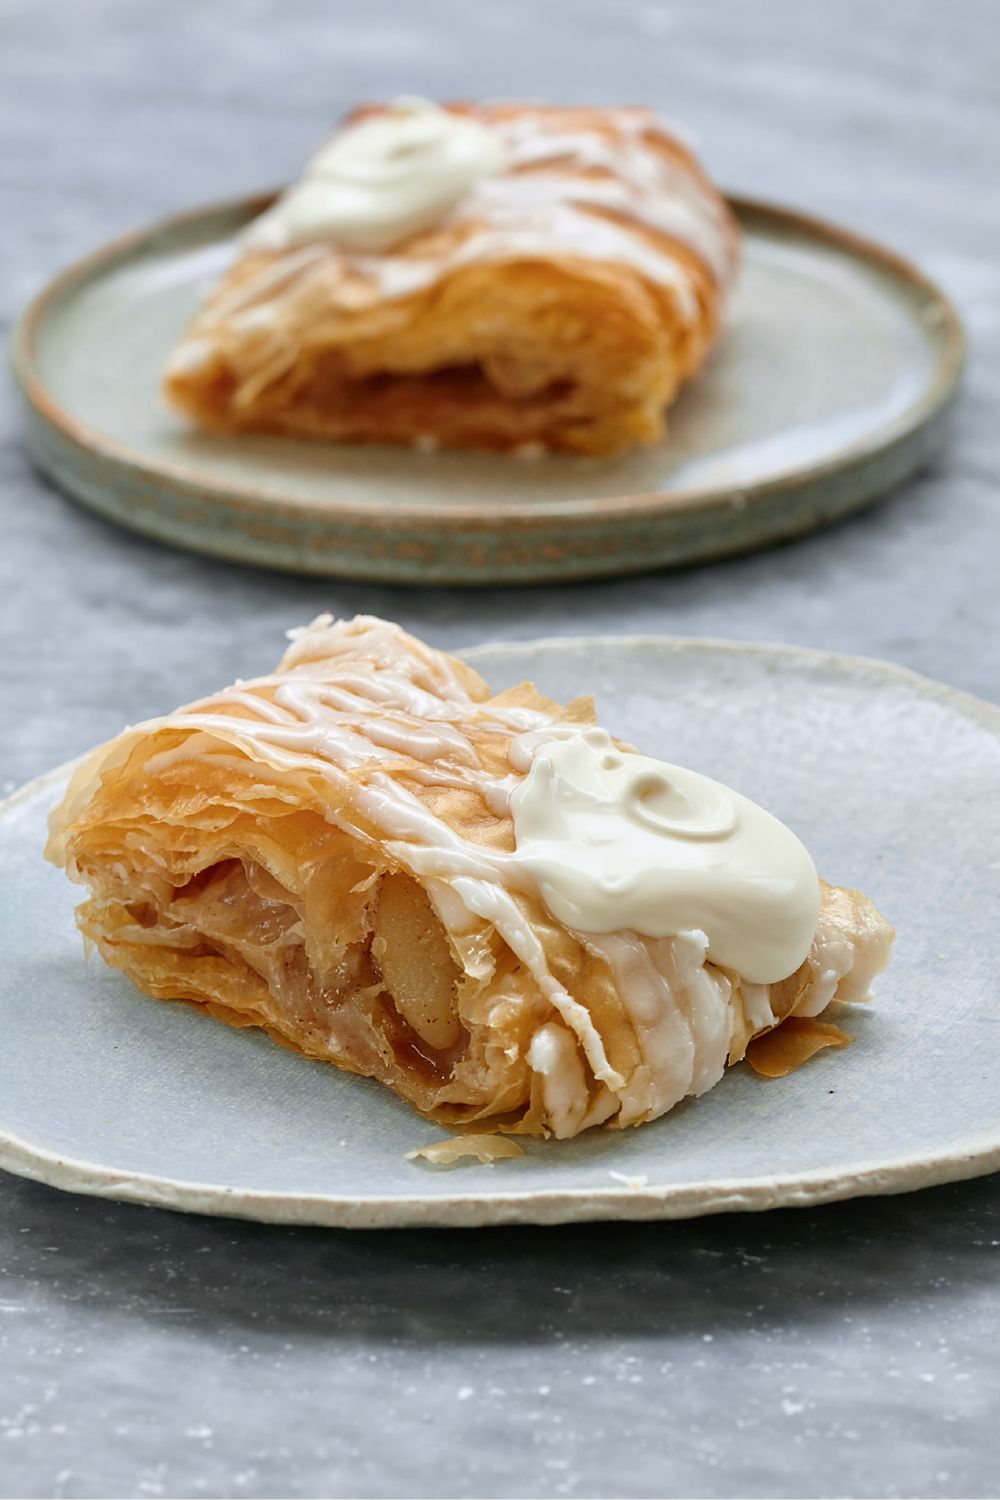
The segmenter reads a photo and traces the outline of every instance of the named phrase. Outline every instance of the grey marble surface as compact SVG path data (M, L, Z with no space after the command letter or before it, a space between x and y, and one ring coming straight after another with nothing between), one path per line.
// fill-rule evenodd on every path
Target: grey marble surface
M798 204L898 246L941 280L960 306L972 338L972 359L952 445L933 470L852 523L778 551L695 571L555 590L466 594L307 582L190 558L113 530L53 492L26 467L10 385L0 391L0 785L5 791L132 721L270 661L287 626L321 609L386 612L441 645L565 632L644 630L782 640L886 657L1000 700L1000 435L996 51L1000 17L992 0L715 3L593 0L368 0L362 5L260 0L155 5L126 0L7 0L0 13L0 306L3 323L64 263L151 216L281 180L352 99L404 92L653 101L694 128L714 174L736 190ZM755 1495L974 1496L999 1494L1000 1191L995 1179L880 1202L684 1224L525 1231L360 1235L269 1229L99 1204L0 1178L0 1496Z

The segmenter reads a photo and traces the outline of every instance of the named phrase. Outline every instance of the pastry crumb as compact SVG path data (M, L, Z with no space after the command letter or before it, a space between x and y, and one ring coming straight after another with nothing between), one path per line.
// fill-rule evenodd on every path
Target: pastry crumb
M828 1047L841 1048L850 1045L852 1038L835 1024L818 1020L812 1017L793 1016L787 1018L778 1026L754 1038L747 1047L746 1060L752 1070L760 1076L771 1079L783 1077L798 1069L817 1052Z
M526 1153L517 1143L506 1137L488 1134L455 1137L406 1152L406 1159L413 1161L422 1160L436 1166L453 1166L465 1158L471 1158L483 1165L492 1165L498 1160L511 1160L523 1157Z
M644 1174L631 1175L613 1170L609 1170L609 1176L616 1181L631 1189L639 1189L648 1186L648 1176Z

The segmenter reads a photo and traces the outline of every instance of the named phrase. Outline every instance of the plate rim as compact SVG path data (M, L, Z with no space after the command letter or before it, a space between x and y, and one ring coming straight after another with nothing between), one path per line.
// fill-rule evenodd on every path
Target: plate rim
M657 1187L614 1186L462 1192L428 1198L416 1193L367 1196L305 1193L232 1187L111 1168L33 1144L0 1124L0 1170L65 1191L170 1210L275 1223L334 1228L484 1227L507 1224L553 1225L573 1222L666 1220L785 1207L804 1207L852 1198L905 1192L984 1175L1000 1168L1000 1130L972 1132L942 1151L903 1154L859 1162L849 1167ZM651 646L673 652L711 652L782 659L903 684L921 696L947 706L987 728L1000 742L1000 705L895 663L878 658L783 643L645 633L618 635L599 633L486 642L454 653L474 663L507 650L547 652L606 646ZM0 821L68 774L82 755L29 780L0 802Z
M804 211L756 198L727 193L727 200L742 224L758 222L822 243L869 265L924 304L922 322L938 355L929 383L902 412L818 462L804 463L774 477L710 489L655 490L604 496L585 502L513 501L503 509L503 521L511 530L526 531L558 517L583 526L591 516L602 520L655 519L663 514L688 515L730 509L737 493L746 505L844 473L914 436L948 408L957 396L968 349L963 322L952 300L935 281L909 259L865 235ZM158 219L118 237L70 264L36 294L15 324L10 348L14 376L23 399L38 420L71 448L112 465L135 481L169 483L179 496L211 501L236 512L283 516L315 525L318 520L364 525L376 518L380 529L430 524L448 532L489 530L495 523L495 514L478 504L415 507L397 501L390 510L376 512L345 499L317 505L255 489L252 484L200 476L183 463L154 461L74 417L48 390L37 364L37 344L42 325L59 302L161 240L168 241L215 220L242 223L266 208L276 195L272 190L213 202Z

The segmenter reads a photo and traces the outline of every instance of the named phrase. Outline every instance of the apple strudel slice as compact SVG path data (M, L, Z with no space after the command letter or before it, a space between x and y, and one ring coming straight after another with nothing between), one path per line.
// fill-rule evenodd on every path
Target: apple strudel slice
M737 221L688 148L650 110L554 107L534 104L436 105L406 99L388 107L357 110L290 188L250 228L231 267L198 313L166 365L167 399L202 428L224 432L256 431L334 440L507 450L608 454L661 437L665 409L703 361L719 332L738 257Z
M632 752L596 726L589 699L561 707L527 685L495 695L469 666L372 617L337 623L323 616L295 637L276 671L125 731L81 762L52 818L47 855L90 891L77 916L85 938L150 997L185 1001L232 1025L259 1027L303 1054L379 1080L440 1123L570 1137L592 1125L637 1125L712 1087L752 1041L790 1018L816 1017L832 999L859 999L888 960L893 933L865 895L821 883L800 841L770 814L712 780Z

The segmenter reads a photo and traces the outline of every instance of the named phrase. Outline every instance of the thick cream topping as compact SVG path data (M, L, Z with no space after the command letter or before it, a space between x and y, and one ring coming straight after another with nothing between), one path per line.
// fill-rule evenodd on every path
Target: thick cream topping
M249 238L251 244L277 249L314 240L331 240L351 251L382 251L439 222L479 180L503 170L507 157L500 136L479 121L421 100L403 99L385 111L343 131L312 159L300 180L252 227Z
M819 911L819 883L813 863L803 845L784 824L745 797L700 774L617 747L604 730L591 728L550 736L537 732L529 771L510 796L518 862L533 874L549 911L566 926L587 933L635 932L650 938L673 937L696 930L707 935L709 959L754 984L774 983L793 973L807 956L815 935Z

